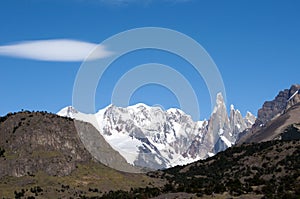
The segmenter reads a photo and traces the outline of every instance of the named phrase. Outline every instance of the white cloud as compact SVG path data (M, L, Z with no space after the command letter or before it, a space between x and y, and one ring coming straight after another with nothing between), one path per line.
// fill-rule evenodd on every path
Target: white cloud
M93 56L90 56L89 59L90 60L98 59L107 57L113 54L111 51L106 50L105 46L98 45L94 43L90 43L81 41L65 39L55 39L51 40L45 40L25 41L9 45L0 46L0 55L22 58L37 60L50 61L60 61L65 62L80 61L84 61L93 50Z

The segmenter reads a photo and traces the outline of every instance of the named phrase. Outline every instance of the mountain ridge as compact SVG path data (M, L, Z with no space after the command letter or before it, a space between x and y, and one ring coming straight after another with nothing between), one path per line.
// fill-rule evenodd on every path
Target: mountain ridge
M280 139L280 135L283 131L286 128L290 125L300 122L300 106L300 95L299 91L300 89L300 85L296 84L289 88L279 92L273 100L267 101L263 104L262 108L258 110L258 115L257 119L254 124L251 128L244 131L238 139L237 143L240 144L246 142L255 142L270 141L274 139Z
M230 112L230 117L228 115L225 103L222 94L217 94L217 102L211 117L208 121L193 121L191 117L178 108L171 108L165 111L158 107L151 107L141 103L123 108L110 105L94 114L84 114L69 106L56 113L61 116L65 116L88 122L95 126L109 144L125 158L132 165L154 169L163 169L181 164L185 164L208 157L233 145L239 133L248 128L254 123L255 117L249 112L244 119L239 111L232 106Z

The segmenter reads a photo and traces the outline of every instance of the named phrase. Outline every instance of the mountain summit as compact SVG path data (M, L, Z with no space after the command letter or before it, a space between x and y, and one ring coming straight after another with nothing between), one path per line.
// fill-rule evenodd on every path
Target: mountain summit
M235 144L236 140L238 137L239 133L249 128L254 124L255 120L255 116L248 112L245 118L243 118L239 110L235 109L233 105L230 106L230 114L228 118L226 106L223 98L221 94L217 95L216 105L212 114L210 118L205 127L201 130L205 136L203 140L195 142L193 144L188 152L192 157L199 153L204 157L211 156L230 147Z
M208 157L233 145L237 138L239 133L252 126L255 120L254 116L248 113L247 117L243 118L240 112L232 107L229 118L222 95L218 93L216 106L211 117L208 121L193 121L191 117L179 109L172 108L165 111L158 107L151 107L141 103L124 108L118 107L111 105L99 111L95 114L85 114L78 111L71 107L67 107L58 112L58 115L65 116L88 122L94 125L109 144L125 158L127 162L133 165L141 167L147 167L153 169L162 169L185 164Z

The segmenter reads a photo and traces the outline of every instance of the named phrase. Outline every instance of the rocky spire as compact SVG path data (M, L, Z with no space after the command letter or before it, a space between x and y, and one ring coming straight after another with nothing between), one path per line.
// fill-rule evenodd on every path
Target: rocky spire
M248 113L248 118L243 118L239 110L235 109L233 105L230 106L230 116L228 117L226 106L223 97L221 93L218 93L216 101L216 105L209 121L208 126L208 130L207 135L204 140L206 142L206 146L211 148L213 153L216 153L225 149L235 144L237 138L239 134L246 129L251 127L255 120L255 117L250 113Z

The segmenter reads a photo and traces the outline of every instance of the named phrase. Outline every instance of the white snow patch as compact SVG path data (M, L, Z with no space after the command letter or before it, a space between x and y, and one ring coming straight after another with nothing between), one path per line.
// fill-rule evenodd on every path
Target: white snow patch
M175 141L176 141L176 139L174 135L175 134L166 134L166 137L167 143L171 143Z
M138 154L139 156L138 146L142 145L141 141L138 140L127 135L128 134L116 133L112 133L112 135L104 135L104 136L106 140L112 147L114 149L120 153L126 160L128 163L133 164L134 164L134 161L137 160Z
M185 114L182 110L175 108L170 108L165 112L170 113L176 114L177 112L182 115Z
M172 123L174 131L179 133L181 128L181 125L179 123L175 122Z
M229 147L233 146L232 145L232 144L225 136L221 135L220 137L223 142Z
M156 156L155 155L155 160L158 164L162 164L162 161Z
M215 154L210 152L209 151L207 155L210 157L214 156Z
M223 135L224 131L224 129L220 129L219 131L219 135Z

